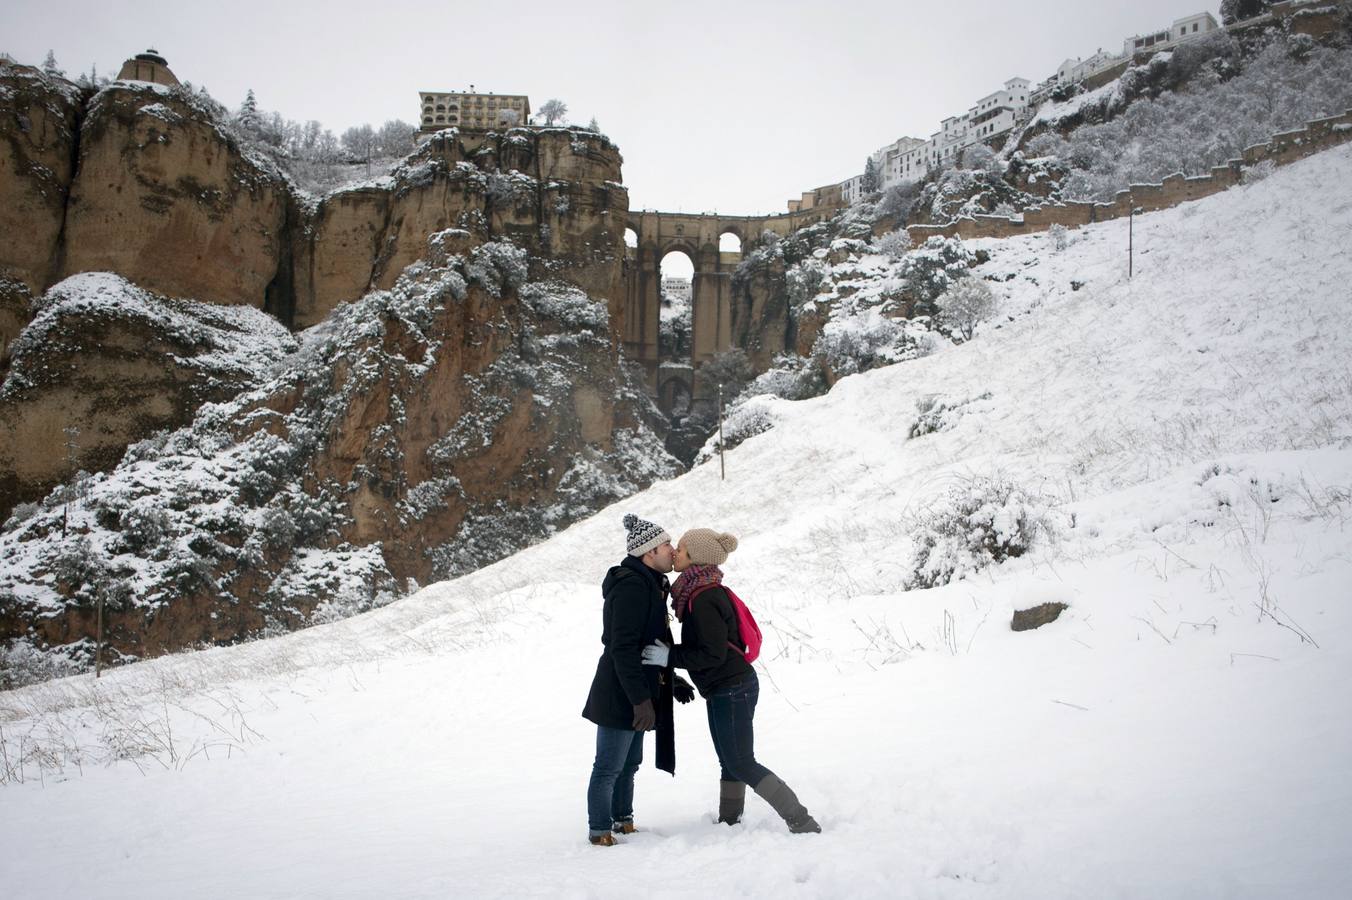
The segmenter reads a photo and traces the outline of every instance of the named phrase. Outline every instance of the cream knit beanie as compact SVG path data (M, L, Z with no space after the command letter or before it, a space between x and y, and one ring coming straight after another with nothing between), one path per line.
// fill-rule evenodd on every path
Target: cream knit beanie
M733 534L721 533L705 528L697 528L685 532L678 543L684 547L692 562L697 565L722 565L727 559L729 554L737 548L738 540Z

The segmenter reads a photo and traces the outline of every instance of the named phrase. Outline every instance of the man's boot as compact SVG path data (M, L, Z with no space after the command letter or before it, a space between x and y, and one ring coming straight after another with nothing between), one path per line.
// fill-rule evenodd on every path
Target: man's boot
M733 825L739 822L744 810L746 786L744 782L721 780L720 785L719 810L718 822Z
M754 787L755 792L765 800L786 822L791 833L821 833L821 828L798 799L792 790L776 775L770 774Z

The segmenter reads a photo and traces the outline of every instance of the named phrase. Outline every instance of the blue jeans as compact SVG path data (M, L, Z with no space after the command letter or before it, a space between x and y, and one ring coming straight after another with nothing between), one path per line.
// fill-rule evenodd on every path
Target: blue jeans
M721 778L726 781L739 781L754 787L773 772L755 761L753 719L759 693L759 684L757 674L752 670L737 684L717 688L706 697L706 707L711 735L722 770Z
M633 793L635 774L642 761L643 732L599 726L597 732L597 750L587 793L589 834L593 836L610 832L613 823L633 819Z

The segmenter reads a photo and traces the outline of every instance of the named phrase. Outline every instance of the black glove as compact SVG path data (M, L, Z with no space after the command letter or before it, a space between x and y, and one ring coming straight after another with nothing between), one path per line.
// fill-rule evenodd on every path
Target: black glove
M634 706L634 717L632 725L634 731L645 731L654 729L656 725L656 713L651 699L647 699Z
M673 675L673 695L676 701L683 704L693 701L695 694L693 687L685 679L678 675Z

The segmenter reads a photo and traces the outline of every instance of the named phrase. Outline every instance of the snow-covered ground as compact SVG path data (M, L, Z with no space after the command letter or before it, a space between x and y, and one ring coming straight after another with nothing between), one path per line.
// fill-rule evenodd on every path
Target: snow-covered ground
M1126 221L1084 228L1058 253L1044 235L986 243L1003 317L969 344L844 380L826 397L776 406L777 426L729 453L725 482L715 461L642 493L511 559L357 618L242 647L198 652L0 695L6 785L0 788L0 885L12 897L987 897L1343 897L1352 870L1352 723L1345 706L1352 654L1352 146L1318 155L1250 186L1135 221L1135 279L1126 279ZM711 524L743 538L725 571L766 630L757 756L797 789L825 833L792 837L756 797L737 828L712 825L719 778L700 702L677 710L677 777L644 767L635 794L639 833L612 850L586 844L584 796L595 731L579 714L599 648L599 578L620 557L625 510L679 530ZM1038 508L1048 531L1033 552L930 591L903 591L926 510L938 514L969 486L993 476L1019 486ZM1049 600L1070 605L1055 624L1012 633L1011 612ZM939 402L938 430L911 438L919 406Z

